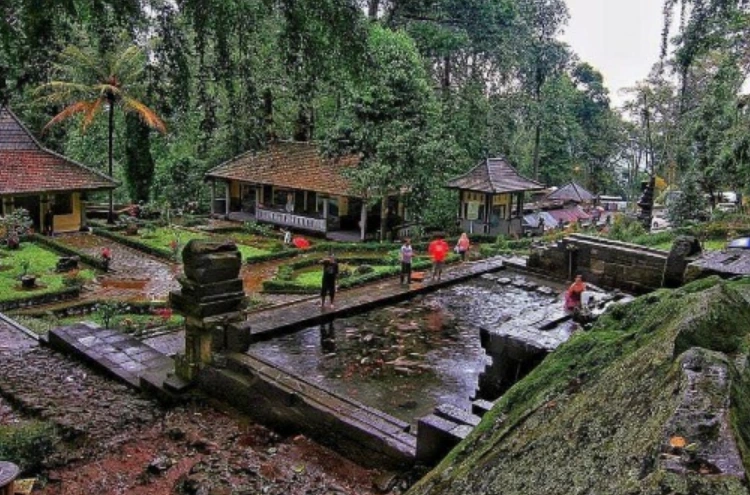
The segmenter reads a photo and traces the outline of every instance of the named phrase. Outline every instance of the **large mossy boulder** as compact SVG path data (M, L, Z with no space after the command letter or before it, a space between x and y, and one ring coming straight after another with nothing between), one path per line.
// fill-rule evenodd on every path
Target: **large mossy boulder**
M750 375L745 367L750 328L749 282L727 282L712 277L677 290L663 290L640 298L626 306L616 306L602 317L591 331L578 334L546 359L538 368L508 391L470 436L448 455L441 464L410 490L408 495L531 494L604 494L613 495L654 494L695 495L748 494L744 475L750 460Z

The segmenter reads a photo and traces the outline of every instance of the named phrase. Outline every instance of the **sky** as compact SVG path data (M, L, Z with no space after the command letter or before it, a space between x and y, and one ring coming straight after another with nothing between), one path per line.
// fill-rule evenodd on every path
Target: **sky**
M628 97L619 90L632 86L637 82L646 78L653 64L658 61L660 52L662 24L662 0L566 0L570 14L569 24L562 38L569 44L581 60L589 63L601 72L610 91L611 100L615 106L620 106Z

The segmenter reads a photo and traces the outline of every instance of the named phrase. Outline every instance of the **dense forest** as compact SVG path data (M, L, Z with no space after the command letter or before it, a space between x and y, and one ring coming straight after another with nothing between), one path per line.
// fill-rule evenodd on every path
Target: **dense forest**
M114 129L114 174L127 186L119 189L120 200L168 202L177 208L188 199L205 201L208 191L201 178L206 170L244 151L261 148L271 139L316 140L329 154L356 151L364 157L355 178L357 183L382 190L407 185L426 223L441 223L454 214L450 194L439 187L447 178L465 170L485 156L504 155L524 173L553 186L573 178L597 192L634 196L645 173L656 173L677 189L686 178L707 192L745 188L750 149L750 101L741 95L750 62L748 1L742 0L665 0L662 60L647 78L632 90L624 110L613 109L601 74L559 40L569 16L564 0L4 0L0 5L0 95L47 146L106 172L108 129ZM117 83L122 110L104 119L95 103L71 109L78 117L44 128L51 118L72 104L84 86L90 90Z

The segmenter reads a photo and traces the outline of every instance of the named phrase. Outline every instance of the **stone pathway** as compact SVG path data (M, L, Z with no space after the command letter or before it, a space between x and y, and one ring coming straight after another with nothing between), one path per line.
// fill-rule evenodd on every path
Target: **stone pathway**
M34 339L9 323L4 315L0 314L0 353L7 351L16 351L29 349L38 345L38 342Z
M166 300L169 292L180 287L175 277L182 272L179 265L161 260L113 241L93 234L82 233L61 236L55 239L59 242L93 256L100 256L103 247L109 247L112 253L111 272L98 276L97 280L87 285L81 299L111 299L133 301Z
M58 328L49 332L49 345L64 352L72 353L98 369L108 373L136 388L141 387L140 378L145 375L161 376L163 380L170 373L174 371L174 364L171 358L130 336L114 330L105 329L92 324L82 323L71 326Z

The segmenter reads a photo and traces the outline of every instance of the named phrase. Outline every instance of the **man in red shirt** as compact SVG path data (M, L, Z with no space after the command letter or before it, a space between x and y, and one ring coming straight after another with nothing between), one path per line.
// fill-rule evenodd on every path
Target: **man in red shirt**
M446 257L450 249L444 239L444 235L440 234L429 244L428 252L432 260L432 280L440 281Z

